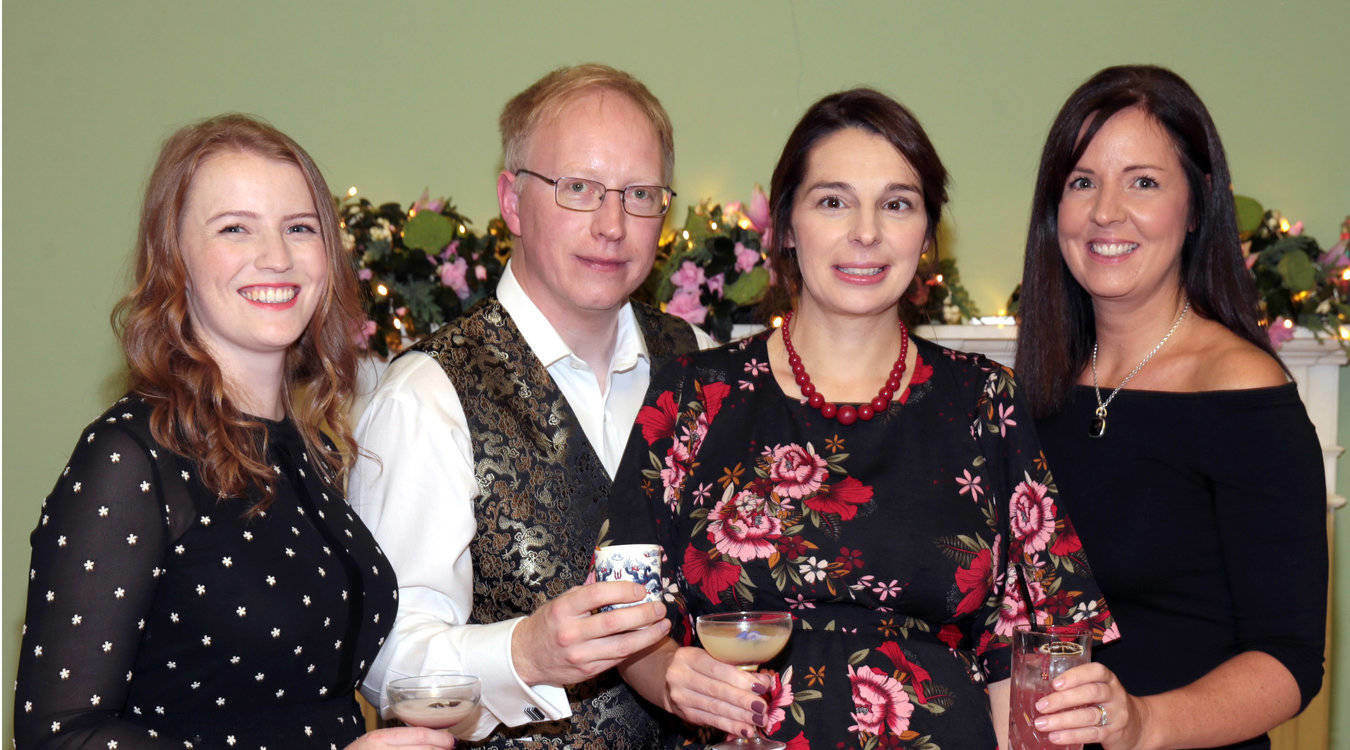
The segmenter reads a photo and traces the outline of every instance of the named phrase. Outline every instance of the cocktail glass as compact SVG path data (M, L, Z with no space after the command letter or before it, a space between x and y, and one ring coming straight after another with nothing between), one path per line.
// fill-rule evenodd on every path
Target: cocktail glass
M761 664L773 658L784 648L791 634L793 618L788 612L734 612L698 616L696 620L696 628L702 647L717 660L747 671L756 671ZM753 738L735 738L713 747L713 750L785 750L785 743L765 738L757 732Z
M476 713L481 697L481 683L477 676L446 672L397 679L390 682L387 687L389 701L394 717L408 725L437 729L448 729L470 718Z
M1009 742L1012 750L1082 750L1082 745L1060 745L1051 743L1046 735L1036 730L1033 723L1039 714L1034 707L1036 702L1053 691L1051 682L1065 671L1090 661L1092 636L1087 623L1060 626L1043 626L1033 631L1029 625L1018 626L1013 635L1012 670L1009 728Z

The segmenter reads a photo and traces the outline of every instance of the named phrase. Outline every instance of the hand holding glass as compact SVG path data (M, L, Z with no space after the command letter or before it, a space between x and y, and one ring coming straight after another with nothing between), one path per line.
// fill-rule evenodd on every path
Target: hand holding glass
M761 664L773 658L784 648L791 634L793 619L788 612L733 612L698 616L696 620L696 628L702 647L717 660L746 671L756 671ZM712 750L785 750L784 743L757 736L752 738L739 738L714 746Z
M1046 735L1036 730L1033 723L1038 715L1034 704L1053 691L1051 684L1057 677L1072 668L1090 662L1092 637L1090 628L1084 623L1080 625L1051 626L1032 631L1027 625L1020 626L1013 632L1012 679L1010 706L1009 743L1013 750L1081 750L1082 744L1071 746L1052 743Z

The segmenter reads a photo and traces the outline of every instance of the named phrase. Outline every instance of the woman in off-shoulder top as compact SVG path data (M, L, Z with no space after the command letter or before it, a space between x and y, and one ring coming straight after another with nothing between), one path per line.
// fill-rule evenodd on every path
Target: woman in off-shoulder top
M450 734L415 727L366 732L353 694L392 625L397 595L393 570L339 489L355 449L344 418L353 390L355 361L351 335L359 316L355 275L340 243L332 200L314 162L292 139L254 118L228 114L184 128L166 141L148 186L137 243L135 286L115 315L130 374L130 392L81 432L72 455L45 502L34 533L24 636L16 686L15 737L17 748L336 749L449 748ZM319 432L321 424L332 430L338 445Z
M1239 248L1229 173L1217 132L1202 102L1180 77L1157 67L1132 66L1103 69L1070 96L1052 127L1042 157L1027 247L1017 371L1028 392L1052 472L1125 638L1094 653L1097 663L1065 673L1060 691L1042 700L1039 723L1057 743L1100 742L1107 748L1270 747L1265 732L1304 708L1320 688L1327 584L1325 488L1317 439L1296 391L1258 322L1258 303Z

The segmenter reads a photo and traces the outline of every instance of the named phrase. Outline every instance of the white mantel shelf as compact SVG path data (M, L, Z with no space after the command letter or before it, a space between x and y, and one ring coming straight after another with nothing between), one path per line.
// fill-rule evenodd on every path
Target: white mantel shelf
M1347 363L1346 355L1336 342L1325 337L1319 342L1309 330L1297 329L1295 338L1285 343L1278 354L1292 373L1309 416L1315 427L1322 450L1328 493L1328 509L1335 509L1346 505L1346 499L1336 494L1337 460L1344 449L1338 445L1339 387L1340 367ZM1011 368L1015 357L1017 327L1012 325L927 325L917 327L915 334L954 349L981 353Z

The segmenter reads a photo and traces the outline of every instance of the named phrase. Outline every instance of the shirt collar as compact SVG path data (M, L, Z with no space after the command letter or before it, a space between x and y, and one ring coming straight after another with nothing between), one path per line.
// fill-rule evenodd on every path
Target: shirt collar
M498 299L521 333L530 349L547 369L562 359L576 356L535 303L531 300L513 274L513 261L509 259L497 286ZM623 372L635 366L639 358L649 358L645 342L638 329L636 318L630 302L625 304L619 313L611 372Z

